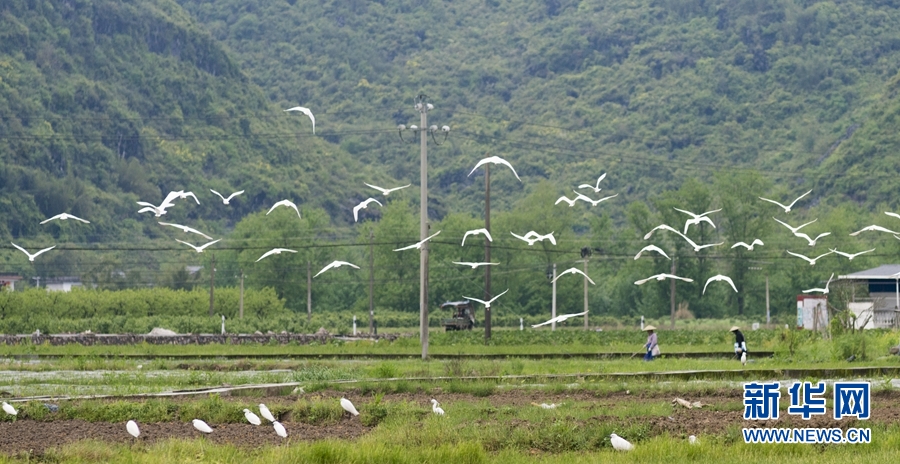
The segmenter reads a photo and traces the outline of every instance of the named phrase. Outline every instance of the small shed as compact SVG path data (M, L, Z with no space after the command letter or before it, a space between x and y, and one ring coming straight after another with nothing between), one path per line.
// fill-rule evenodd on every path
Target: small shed
M15 291L15 283L23 279L18 275L4 274L0 274L0 290L11 291Z
M47 278L45 281L45 287L47 291L55 291L70 292L73 287L81 287L82 283L81 278L68 276L66 277L59 277Z
M900 264L888 264L846 275L839 275L837 280L865 285L868 290L868 296L854 296L849 308L857 315L859 322L864 324L864 328L892 328L898 321L898 314L900 314Z

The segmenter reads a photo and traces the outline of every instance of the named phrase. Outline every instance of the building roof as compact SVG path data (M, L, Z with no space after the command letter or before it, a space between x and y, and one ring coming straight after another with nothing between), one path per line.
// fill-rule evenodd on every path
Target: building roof
M22 280L22 277L18 275L4 274L0 274L0 281L10 282L11 281L17 281Z
M889 264L885 265L882 265L878 267L846 275L841 275L837 278L841 280L852 279L870 280L881 279L897 279L900 272L900 264Z

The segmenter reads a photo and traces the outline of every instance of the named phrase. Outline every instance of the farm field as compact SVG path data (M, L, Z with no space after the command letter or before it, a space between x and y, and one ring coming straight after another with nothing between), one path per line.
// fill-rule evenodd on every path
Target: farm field
M782 380L782 410L787 409L786 372L807 372L801 380L834 380L823 373L860 368L881 368L887 373L900 366L900 360L886 351L896 343L897 333L886 331L869 333L856 361L843 359L848 339L772 331L753 332L754 345L774 353L771 357L754 358L746 367L726 358L659 359L649 363L630 357L607 359L565 358L530 359L514 356L519 352L611 352L630 346L631 334L611 332L594 343L578 342L579 333L499 338L488 345L461 337L434 337L434 348L459 353L507 353L506 358L390 359L367 358L364 354L415 349L418 339L404 338L391 343L341 342L314 346L146 346L104 347L25 345L0 347L0 394L20 411L18 415L0 417L0 462L588 462L694 462L705 459L757 462L833 462L844 461L889 462L900 442L900 390L893 374L872 376L872 417L865 421L818 416L806 421L783 412L778 420L757 422L743 420L743 381ZM740 435L743 427L866 427L872 430L871 445L748 445ZM668 350L703 351L728 350L727 339L720 332L679 333L662 333L671 341ZM253 426L244 419L243 408L255 410L260 403L266 403L288 431L288 439L280 439L268 425ZM352 359L292 359L291 353L309 349L360 354ZM610 433L617 433L637 446L627 454L611 449ZM195 417L210 423L215 432L204 436L190 425ZM341 409L339 398L351 399L361 414L352 418ZM143 432L137 440L126 433L124 422L137 420ZM677 397L704 405L689 410L672 402ZM439 416L431 412L430 399L437 399L447 415ZM206 354L195 359L166 358L196 351ZM277 358L241 358L254 353L274 353ZM698 445L688 445L689 435L698 436ZM556 404L554 409L542 409L541 404Z

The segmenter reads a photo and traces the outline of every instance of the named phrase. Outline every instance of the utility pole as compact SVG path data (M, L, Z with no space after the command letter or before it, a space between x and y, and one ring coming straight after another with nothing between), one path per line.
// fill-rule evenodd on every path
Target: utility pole
M244 314L244 274L241 268L240 281L240 285L239 308L239 318L243 320Z
M670 279L670 321L671 329L675 330L675 314L676 310L675 305L676 296L675 289L675 279ZM671 275L676 275L676 261L677 257L673 257L672 261L671 270Z
M557 275L556 268L556 263L553 263L552 268L552 297L551 318L554 319L556 318L557 310L557 292L556 279ZM551 330L555 332L556 326L556 321L552 322Z
M769 329L770 321L770 309L769 286L769 277L767 272L765 277L766 285L766 325Z
M308 323L312 322L311 321L311 264L309 260L307 262L307 303Z
M489 164L485 164L485 228L490 234L490 169ZM484 300L489 302L491 298L491 265L485 265L485 284ZM485 331L485 342L489 341L491 337L491 312L485 307L484 323ZM485 236L485 263L491 263L491 242Z
M209 304L209 315L211 318L214 314L214 286L215 264L215 255L212 253L210 267L211 268L210 275L210 281Z
M373 246L374 232L370 230L369 241L369 332L370 334L374 333L374 261Z
M588 319L588 291L587 268L588 260L586 257L583 261L583 271L585 275L584 282L584 306L583 308L585 313L584 316L584 329L588 330L589 326Z

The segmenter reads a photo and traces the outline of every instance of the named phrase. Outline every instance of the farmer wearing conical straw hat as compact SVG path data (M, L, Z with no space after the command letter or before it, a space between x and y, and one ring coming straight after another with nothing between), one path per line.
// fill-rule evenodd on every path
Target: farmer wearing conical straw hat
M644 345L647 351L644 357L644 361L652 361L655 357L659 355L660 353L657 341L657 335L655 332L656 328L652 325L646 325L643 330L649 333L648 334L647 343Z

